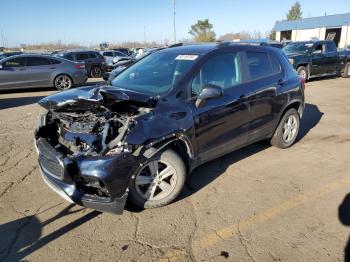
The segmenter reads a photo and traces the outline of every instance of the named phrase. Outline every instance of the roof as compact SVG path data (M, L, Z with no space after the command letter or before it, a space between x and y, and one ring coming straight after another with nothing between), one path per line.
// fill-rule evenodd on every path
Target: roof
M345 13L347 14L342 14L322 16L318 17L306 18L303 19L286 21L276 22L275 27L274 26L275 31L282 31L300 29L322 28L323 27L339 27L345 25L350 25L350 13Z
M173 52L187 54L203 55L211 51L217 47L218 45L218 43L214 42L212 43L188 43L184 44L180 43L171 47L161 50L157 52Z

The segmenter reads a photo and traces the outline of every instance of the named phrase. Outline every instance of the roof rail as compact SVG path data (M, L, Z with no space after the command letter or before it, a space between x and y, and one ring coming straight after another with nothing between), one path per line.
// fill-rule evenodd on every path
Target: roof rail
M178 43L168 46L168 48L179 47L177 46L182 46L185 44L183 43Z

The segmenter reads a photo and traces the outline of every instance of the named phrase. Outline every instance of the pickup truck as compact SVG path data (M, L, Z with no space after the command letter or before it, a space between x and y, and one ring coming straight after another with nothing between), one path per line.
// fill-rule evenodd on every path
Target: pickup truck
M294 68L297 72L299 76L307 80L312 77L333 74L341 75L343 77L350 77L350 50L337 51L334 41L326 40L322 41L312 41L292 42L285 46L283 49Z

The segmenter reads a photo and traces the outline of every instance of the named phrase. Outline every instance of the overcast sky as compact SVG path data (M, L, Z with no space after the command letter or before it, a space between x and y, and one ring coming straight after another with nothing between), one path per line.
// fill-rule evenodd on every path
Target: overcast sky
M85 45L97 44L105 41L115 43L125 41L153 41L162 42L166 39L173 40L173 0L101 0L97 1L85 0L3 0L0 5L0 30L9 46L18 45L22 43L31 44L60 41L67 43L75 42ZM218 36L231 32L237 32L242 30L259 31L264 34L272 28L276 20L285 18L286 13L295 1L291 0L211 0L176 0L176 17L177 39L191 38L188 33L190 26L200 19L208 18L214 26L214 30ZM307 17L345 13L350 13L349 0L322 1L318 0L300 0L303 12L303 17Z

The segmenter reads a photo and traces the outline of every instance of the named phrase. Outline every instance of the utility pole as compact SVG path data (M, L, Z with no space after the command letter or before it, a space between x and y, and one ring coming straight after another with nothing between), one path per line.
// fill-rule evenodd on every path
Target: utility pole
M1 31L2 45L4 47L5 47L4 36L3 35L3 31Z
M176 8L175 10L176 6L176 0L173 0L173 22L174 38L174 44L176 44L176 18L175 20L176 16Z

